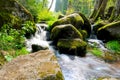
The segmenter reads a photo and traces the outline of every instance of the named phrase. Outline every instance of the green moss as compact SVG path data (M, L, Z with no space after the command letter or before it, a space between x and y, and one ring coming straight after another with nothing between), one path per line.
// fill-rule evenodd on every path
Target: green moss
M15 25L20 25L21 21L18 17L16 17L13 15L9 13L4 12L0 12L0 27L4 25L2 24L6 24L10 23L14 26Z
M93 27L94 32L97 33L97 30L102 27L106 25L107 23L103 21L99 21L95 23Z
M60 25L67 24L71 24L77 28L77 29L81 29L81 25L82 27L84 25L84 21L80 15L76 13L72 14L71 14L59 19L54 23L52 24L54 25L52 25L50 30L52 30L55 26Z
M106 28L114 26L119 26L120 25L120 21L116 21L118 22L113 22L106 25L98 29L98 31L99 31Z
M63 78L62 72L58 71L58 73L56 75L57 79L56 77L56 80L64 80L64 76Z
M83 37L81 33L73 26L71 24L67 24L65 25L60 25L53 28L51 32L50 38L56 42L59 40L57 39L69 39L78 38L83 39Z
M82 26L82 30L86 30L88 35L85 37L89 37L91 32L91 25L89 21L84 14L80 13L78 14L83 18L84 22L84 25Z
M0 66L2 66L6 61L6 60L3 54L0 52Z
M72 55L85 56L86 52L86 49L87 43L83 41L80 39L60 39L57 44L57 46L60 52L62 53L66 53Z

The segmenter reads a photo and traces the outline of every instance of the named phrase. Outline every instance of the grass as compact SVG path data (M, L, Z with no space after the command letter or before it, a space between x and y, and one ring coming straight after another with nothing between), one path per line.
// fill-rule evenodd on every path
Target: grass
M98 48L94 48L89 51L94 55L98 57L102 57L103 52L99 49Z
M110 50L116 53L120 53L120 42L116 40L112 41L110 41L106 43L106 47Z

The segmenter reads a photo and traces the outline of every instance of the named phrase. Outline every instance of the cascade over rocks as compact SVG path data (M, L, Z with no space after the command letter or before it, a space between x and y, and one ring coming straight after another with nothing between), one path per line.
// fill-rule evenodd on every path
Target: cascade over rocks
M4 65L0 71L0 80L64 80L61 70L57 62L57 60L54 54L55 53L50 52L52 51L46 50L42 50L37 52L36 52L32 54L20 56L11 61Z
M117 22L113 22L102 27L98 29L97 35L98 39L110 41L108 40L120 40L120 21Z
M28 20L31 21L33 21L33 17L32 16L29 12L28 10L27 10L20 4L15 0L10 0L4 1L6 0L0 0L0 27L4 25L2 24L6 24L11 23L16 29L16 27L19 28L21 23Z
M86 53L86 49L87 43L82 40L78 38L79 39L76 38L74 39L59 39L58 43L57 44L58 50L62 53L66 53L67 54L79 56L84 57Z

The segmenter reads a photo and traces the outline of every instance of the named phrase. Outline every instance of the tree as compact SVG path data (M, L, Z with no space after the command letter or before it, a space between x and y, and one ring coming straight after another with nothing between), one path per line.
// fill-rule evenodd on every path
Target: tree
M94 10L90 16L91 22L94 22L98 20L98 18L102 19L103 20L107 20L107 18L109 22L120 20L120 0L96 0L94 8Z

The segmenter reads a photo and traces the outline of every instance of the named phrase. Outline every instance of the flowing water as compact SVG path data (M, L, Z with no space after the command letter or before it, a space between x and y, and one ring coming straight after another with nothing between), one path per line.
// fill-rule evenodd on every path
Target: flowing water
M46 30L45 32L45 27L41 27L41 24L36 24L37 28L38 26L38 30L35 35L36 36L32 36L30 39L26 39L26 45L29 51L33 50L31 48L32 43L33 44L36 44L46 47L46 46L50 48L49 49L55 53L56 53L56 55L58 59L58 61L62 70L65 80L97 80L97 78L103 77L120 78L120 68L114 66L110 64L106 63L102 60L101 60L98 58L89 53L88 52L86 57L82 57L72 56L64 54L59 54L58 50L56 50L53 48L55 47L49 44L52 42L48 41L47 40L47 35L49 34ZM96 42L100 48L105 49L104 44L101 42L97 40L93 39L89 39L88 41L91 46L93 42ZM45 24L44 26L46 26Z

